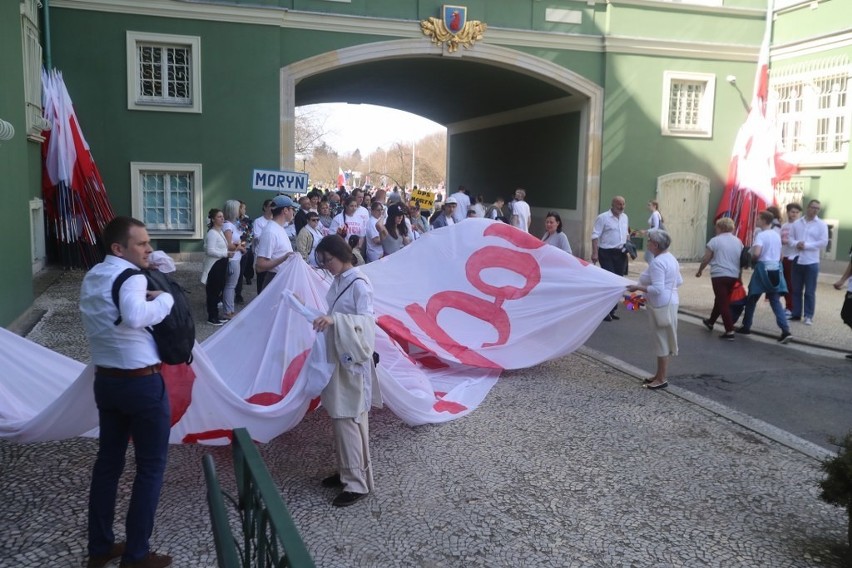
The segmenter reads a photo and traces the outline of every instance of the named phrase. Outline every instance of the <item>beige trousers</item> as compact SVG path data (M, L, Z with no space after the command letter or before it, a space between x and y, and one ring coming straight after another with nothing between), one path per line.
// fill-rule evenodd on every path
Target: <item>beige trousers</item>
M344 418L332 419L332 423L335 441L338 471L345 491L366 494L373 490L373 481L369 448L369 435L368 412L364 411L358 418Z

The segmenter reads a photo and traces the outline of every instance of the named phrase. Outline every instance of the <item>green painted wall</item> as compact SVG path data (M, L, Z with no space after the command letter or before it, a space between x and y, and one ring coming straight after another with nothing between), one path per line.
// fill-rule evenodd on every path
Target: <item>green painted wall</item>
M737 88L750 100L755 65L747 63L701 61L614 54L608 57L605 89L607 94L604 112L604 134L601 171L601 204L607 204L614 195L632 196L627 203L627 215L644 217L646 202L655 197L657 177L674 172L692 172L708 177L711 184L708 231L722 192L727 173L728 161L738 129L747 116ZM661 136L661 121L664 73L668 71L710 73L716 75L716 91L713 135L710 139ZM729 85L724 79L729 74L737 75L737 87Z
M765 26L765 14L753 11L727 12L696 12L693 7L680 4L637 5L616 3L610 10L607 35L663 39L671 41L720 43L725 42L737 43L739 38L751 38L745 44L759 45Z
M27 140L26 132L21 29L21 18L18 2L0 2L0 118L12 125L16 131L12 140L0 141L0 193L2 197L5 234L9 245L5 246L3 255L4 277L0 279L0 325L7 326L26 311L33 301L32 266L30 243L30 218L29 201L40 194L40 145Z
M839 26L844 26L848 29L850 22L850 3L845 0L823 0L814 5L810 3L791 9L779 12L773 26L773 43L782 44L808 38L814 38L836 32Z
M577 176L580 129L580 114L572 113L452 135L449 141L451 155L447 186L452 193L458 185L465 185L471 195L484 194L487 203L502 195L508 202L515 188L522 187L527 190L527 201L533 206L573 209L577 207Z
M252 210L258 210L262 197L250 190L251 171L255 168L279 169L279 29L272 27L189 20L116 15L76 10L54 10L53 41L55 46L74 46L74 49L55 49L54 63L63 73L85 134L92 144L92 152L104 179L114 208L118 214L130 214L130 162L201 163L203 168L204 196L203 210L222 206L226 199L244 199ZM202 114L127 110L126 87L126 30L197 36L201 37ZM158 243L165 249L200 250L200 242ZM98 29L98 34L80 34L79 29Z

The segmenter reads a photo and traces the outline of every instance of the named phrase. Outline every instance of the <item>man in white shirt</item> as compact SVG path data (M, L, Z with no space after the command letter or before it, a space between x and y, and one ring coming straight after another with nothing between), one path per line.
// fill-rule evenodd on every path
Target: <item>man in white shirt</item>
M466 187L462 185L460 185L457 192L449 196L450 198L454 198L457 205L453 214L453 219L455 223L459 223L467 217L467 213L470 206L470 199L468 195Z
M94 394L99 416L99 448L92 475L88 519L88 568L101 568L117 558L122 557L121 566L164 568L172 564L171 557L151 552L149 544L166 466L170 431L170 407L168 395L160 372L161 362L153 336L145 328L161 322L171 311L175 299L170 293L147 290L147 279L142 273L128 277L118 290L118 308L113 301L112 288L117 277L127 269L147 269L152 250L145 224L131 217L116 217L104 228L103 241L108 251L105 259L86 274L81 287L80 306L82 321L89 341L92 362L95 366ZM126 543L116 543L112 527L118 484L124 468L127 447L131 438L134 445L136 472L126 520Z
M524 189L518 188L515 192L515 201L512 202L511 207L511 224L525 232L529 233L529 229L531 220L531 213L529 205L525 200L526 193Z
M781 226L782 253L782 264L785 281L788 286L788 292L784 297L787 318L792 317L793 302L792 304L792 267L795 259L798 255L798 251L794 243L790 243L789 239L791 226L800 218L802 208L800 204L796 203L789 203L786 207L787 222Z
M792 294L793 298L792 321L799 321L804 314L804 325L812 325L815 309L815 295L819 270L820 255L828 244L828 229L826 223L817 216L820 210L821 205L818 200L810 200L805 215L791 226L788 238L788 244L795 247L798 253L792 268Z
M281 264L295 254L289 237L284 227L287 224L291 223L295 212L296 206L288 196L278 195L272 201L272 220L264 227L262 236L256 250L256 270L258 274L267 273L261 292L279 271Z
M265 199L262 205L262 215L254 220L253 225L253 239L251 244L253 253L256 253L263 230L272 218L272 199ZM260 294L264 286L264 282L268 273L259 273L256 269L256 257L254 257L257 294Z
M627 274L628 261L625 246L628 238L629 226L628 216L624 212L626 202L622 196L615 196L612 200L610 209L597 217L593 226L592 239L592 252L591 256L592 264L600 262L600 267L615 274L622 276ZM617 303L603 320L607 322L620 319L615 313L617 308Z

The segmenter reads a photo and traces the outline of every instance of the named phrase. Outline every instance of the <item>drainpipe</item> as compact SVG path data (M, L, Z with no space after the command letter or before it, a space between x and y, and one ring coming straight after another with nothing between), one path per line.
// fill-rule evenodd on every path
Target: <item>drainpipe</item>
M49 72L52 68L51 41L49 7L49 0L41 0L42 7L43 25L44 57L44 61L45 67Z

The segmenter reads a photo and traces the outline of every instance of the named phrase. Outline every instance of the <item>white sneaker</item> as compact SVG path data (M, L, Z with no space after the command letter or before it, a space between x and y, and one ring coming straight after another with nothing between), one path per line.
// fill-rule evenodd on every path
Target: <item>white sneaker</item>
M803 324L807 326L811 326L813 325L813 321L812 318L806 317L805 317L803 321Z

